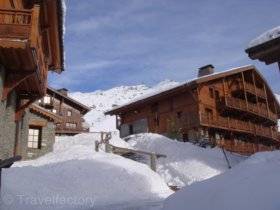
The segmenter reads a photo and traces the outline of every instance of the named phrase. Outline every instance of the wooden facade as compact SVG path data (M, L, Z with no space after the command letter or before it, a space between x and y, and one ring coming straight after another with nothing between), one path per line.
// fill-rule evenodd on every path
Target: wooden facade
M0 0L0 62L6 70L6 77L2 97L2 101L7 99L9 94L13 91L16 91L18 95L18 103L16 113L16 120L20 119L24 111L24 109L37 99L43 96L46 92L48 71L51 70L60 73L63 69L63 17L62 2L59 0Z
M159 133L185 141L206 142L209 144L221 146L230 151L237 152L241 154L251 154L258 151L277 149L280 144L280 138L277 128L277 121L279 117L280 107L275 97L267 83L258 71L254 66L246 66L222 72L203 76L179 86L140 100L109 111L106 114L117 116L117 126L120 131L122 137L135 133L146 132L150 132Z
M36 103L44 108L49 110L55 114L62 118L62 122L56 123L56 135L73 135L85 132L89 132L89 126L85 122L83 117L86 113L90 111L90 108L84 105L69 97L67 93L67 89L62 89L56 90L48 86L47 90L47 94Z

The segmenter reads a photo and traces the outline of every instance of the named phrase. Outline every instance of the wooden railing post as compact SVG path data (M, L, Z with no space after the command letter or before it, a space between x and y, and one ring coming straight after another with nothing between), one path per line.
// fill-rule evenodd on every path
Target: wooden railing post
M97 141L95 141L95 151L98 152L99 152L99 142Z
M32 48L36 48L38 36L39 36L39 20L40 6L36 4L35 4L32 10L31 22L31 26L30 41L30 45Z
M155 155L154 153L150 155L151 161L150 159L151 163L150 161L150 166L153 171L156 171L156 157L157 159L156 154Z

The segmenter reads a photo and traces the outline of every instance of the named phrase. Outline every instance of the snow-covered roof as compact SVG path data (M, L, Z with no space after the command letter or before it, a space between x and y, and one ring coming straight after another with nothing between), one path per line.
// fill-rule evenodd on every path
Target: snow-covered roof
M280 26L278 26L276 27L271 29L265 32L256 38L251 41L248 46L248 48L251 48L264 43L276 38L280 37Z
M149 93L136 98L133 100L120 106L115 107L112 109L106 112L105 114L109 114L111 112L115 111L119 109L133 104L137 102L143 101L147 99L166 92L174 90L177 88L190 85L191 84L194 82L201 82L209 80L207 79L212 79L213 77L217 78L216 77L222 76L229 73L234 73L237 71L242 71L252 69L257 69L252 65L244 65L246 66L242 66L234 68L233 68L223 71L217 72L212 74L194 78L180 83L175 85L167 86L161 89L158 89Z

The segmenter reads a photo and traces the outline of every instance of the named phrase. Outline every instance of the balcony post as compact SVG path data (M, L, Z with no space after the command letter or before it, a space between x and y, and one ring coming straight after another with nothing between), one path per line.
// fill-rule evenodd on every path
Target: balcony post
M268 103L268 98L265 84L263 84L263 86L265 94L266 103L267 111L267 115L269 119L270 117L270 113L269 109L270 111Z
M243 86L244 94L246 102L247 112L248 110L248 103L247 94L245 88L245 84L244 73L242 72L241 71L242 79Z
M223 78L222 82L223 80L223 89L225 101L225 105L227 106L227 95L225 83L225 78Z
M39 18L40 6L36 4L35 4L32 10L31 25L30 43L30 44L32 48L35 48L37 44L37 39L39 35Z
M260 110L260 109L258 101L258 97L256 85L255 78L255 74L253 70L252 75L252 77L254 86L254 90L256 98L257 107L259 115L260 113L261 115Z

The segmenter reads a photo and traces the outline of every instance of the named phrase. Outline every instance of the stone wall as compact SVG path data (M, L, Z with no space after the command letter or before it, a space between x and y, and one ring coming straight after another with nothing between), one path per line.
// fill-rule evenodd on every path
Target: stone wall
M29 121L34 120L38 120L45 123L45 124L46 125L41 128L42 135L41 148L39 149L29 148L27 147L28 137L28 133L29 123L23 123L25 128L22 131L22 136L23 138L21 142L25 144L26 152L23 156L23 159L34 159L52 151L55 140L55 127L54 123L36 114L29 111L26 114Z
M12 92L8 97L8 99L4 101L0 100L0 159L3 159L11 157L14 155L15 140L16 130L16 124L14 118L15 114L16 102L16 97L17 97L15 92ZM0 99L2 99L2 95L5 76L5 71L2 66L1 68L0 66Z

